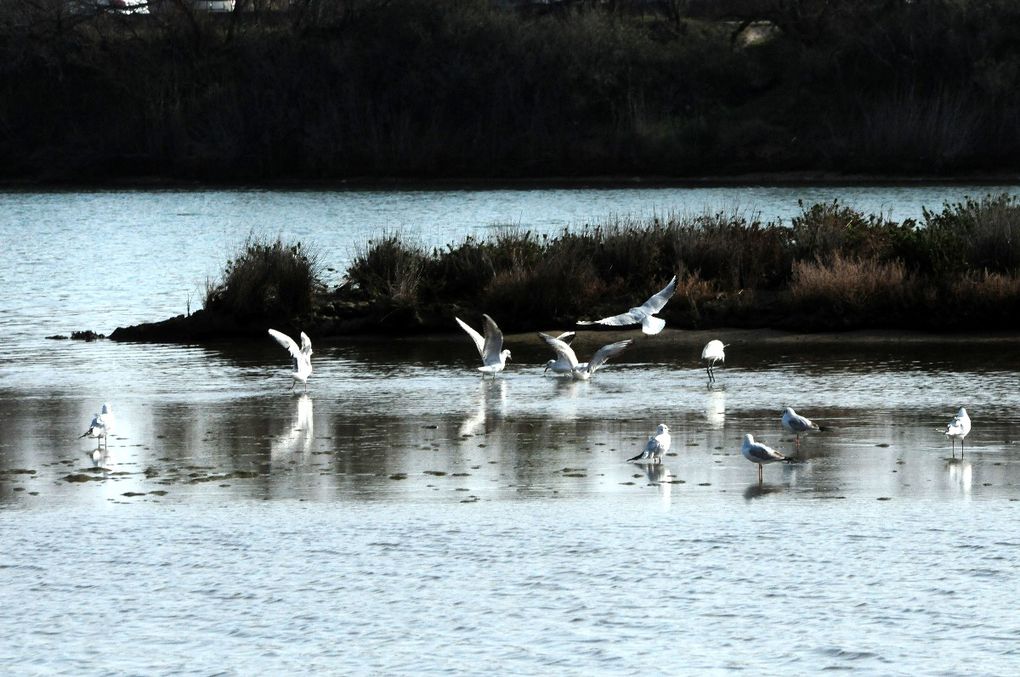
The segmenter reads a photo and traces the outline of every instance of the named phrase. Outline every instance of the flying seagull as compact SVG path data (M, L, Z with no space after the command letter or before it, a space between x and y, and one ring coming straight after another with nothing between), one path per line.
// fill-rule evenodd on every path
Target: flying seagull
M799 434L811 431L817 431L821 429L818 425L809 419L796 413L792 407L786 407L783 412L781 421L784 428L796 435L796 443L799 447Z
M766 445L762 443L755 442L751 434L745 434L743 440L741 451L742 455L748 460L758 465L758 479L760 484L763 480L763 465L775 462L788 460L786 456Z
M485 321L484 328L484 337L464 322L458 318L454 318L461 327L472 338L481 357L483 365L477 369L484 374L492 374L494 378L496 373L502 371L505 367L507 360L512 358L509 349L503 349L503 334L493 319L486 314L482 314Z
M662 310L675 291L676 285L676 276L674 276L666 287L651 297L640 306L632 308L625 313L593 321L577 321L578 325L600 324L610 326L626 326L640 323L643 333L649 335L659 334L665 326L665 321L654 316Z
M292 391L299 380L304 384L307 392L307 381L312 372L312 367L310 359L312 354L312 344L306 333L300 332L301 346L299 347L295 341L287 335L271 328L267 331L278 343L288 351L292 358Z
M715 382L714 369L716 364L725 361L725 354L724 350L729 344L723 344L720 340L710 340L704 347L700 359L708 361L707 370L710 383Z
M959 438L961 445L961 457L963 456L964 450L964 439L969 433L971 429L971 420L965 408L961 407L955 416L949 423L944 430L939 430L952 440L953 448L953 456L955 459L955 440Z
M659 424L656 430L656 434L648 439L644 449L641 453L631 458L627 459L628 462L653 463L660 463L662 455L668 451L671 445L671 439L668 426L665 424Z
M579 363L573 349L560 337L553 337L544 333L537 334L556 352L557 358L546 363L545 371L551 369L558 374L569 374L576 380L587 380L610 359L620 354L632 343L631 339L621 341L605 345L598 350L587 363Z

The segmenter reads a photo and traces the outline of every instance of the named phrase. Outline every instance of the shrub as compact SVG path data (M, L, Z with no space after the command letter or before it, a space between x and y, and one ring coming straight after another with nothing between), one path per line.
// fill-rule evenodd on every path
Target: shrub
M953 281L940 305L942 309L951 308L952 312L941 312L937 314L938 322L943 326L950 328L970 329L975 322L982 328L1014 328L1020 325L1020 276L983 271L969 273Z
M793 264L793 275L790 291L795 304L807 313L829 313L847 323L887 320L889 312L908 306L910 287L903 263L845 258L836 254L829 263L818 261L812 262L798 261Z
M1020 269L1020 200L1008 194L995 196L988 195L979 200L969 198L964 202L944 205L942 212L938 213L924 211L928 243L932 252L934 270L960 271L966 269L987 269L999 272L1012 272Z
M797 259L831 261L837 256L863 258L887 258L892 250L894 242L890 232L898 226L887 222L880 216L867 216L834 200L830 203L815 204L806 209L801 203L802 214L792 219L791 228L795 255Z
M205 309L232 315L242 321L261 320L286 320L311 312L315 293L320 285L318 256L304 251L300 243L289 245L278 238L272 241L249 235L238 255L226 264L222 282L206 287Z
M399 235L389 234L374 242L370 241L366 247L357 252L347 274L348 280L372 300L385 300L404 305L412 304L419 300L419 294L427 262L427 256L422 248L406 242Z
M762 224L756 220L749 222L741 216L728 216L721 214L699 216L693 219L671 220L669 227L675 259L675 267L696 272L702 278L713 282L722 289L733 291L751 287L772 288L788 282L790 266L789 230L774 224Z

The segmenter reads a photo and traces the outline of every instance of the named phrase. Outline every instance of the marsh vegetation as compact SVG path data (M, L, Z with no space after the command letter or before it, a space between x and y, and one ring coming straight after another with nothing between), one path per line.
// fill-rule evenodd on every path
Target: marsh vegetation
M257 331L271 323L326 335L333 333L451 331L453 315L490 312L506 331L520 331L572 326L578 319L615 313L643 300L677 274L677 292L660 315L672 328L761 327L806 331L878 328L945 331L1013 329L1020 325L1020 200L1003 194L944 205L940 211L924 210L922 220L894 221L878 215L867 215L838 202L805 206L791 224L759 221L739 214L674 215L646 220L614 219L543 236L510 227L486 239L471 238L431 249L395 233L362 244L347 271L344 285L330 289L318 278L319 258L296 245L252 238L226 267L220 283L209 288L206 309Z

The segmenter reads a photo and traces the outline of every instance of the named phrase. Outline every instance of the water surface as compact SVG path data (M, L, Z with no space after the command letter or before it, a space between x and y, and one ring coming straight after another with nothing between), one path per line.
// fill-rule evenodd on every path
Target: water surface
M180 346L46 341L46 334L164 316L182 310L183 284L219 267L231 244L251 227L243 213L343 252L355 247L360 230L316 224L314 201L353 222L341 196L306 193L159 192L7 195L2 228L18 255L2 262L11 300L0 317L5 339L0 356L0 566L0 663L13 674L479 673L483 672L581 674L747 671L802 674L828 668L887 674L1015 673L1020 625L1013 598L1020 547L1014 526L1020 513L1020 341L1015 337L788 336L766 332L673 332L643 338L586 384L542 375L548 349L533 335L508 336L514 359L504 375L482 380L472 344L460 333L420 340L316 342L309 392L290 392L289 359L274 342ZM385 213L388 201L425 235L449 241L497 219L492 212L437 193L434 202L478 214L473 226L424 219L414 206L430 197L383 194L364 214ZM797 457L797 462L766 467L763 485L738 449L746 431ZM77 439L103 401L112 403L118 422L106 456L92 463L93 440ZM661 421L673 429L673 449L658 468L626 463ZM779 410L789 404L829 427L797 444L779 428ZM963 458L937 430L964 404L975 422ZM705 341L716 336L732 344L713 388L697 358ZM575 345L583 357L619 335L584 331ZM44 238L15 237L31 216ZM498 191L463 198L497 205ZM520 190L522 214L540 197ZM545 196L551 206L569 201L554 191Z

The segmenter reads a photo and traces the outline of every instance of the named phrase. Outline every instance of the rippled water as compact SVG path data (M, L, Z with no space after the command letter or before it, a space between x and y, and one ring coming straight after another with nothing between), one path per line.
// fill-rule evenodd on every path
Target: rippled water
M801 673L833 668L878 673L1013 674L1019 657L1020 623L1012 597L1020 551L1015 525L1020 513L1020 341L1015 337L790 336L767 332L674 332L643 338L587 384L542 375L547 349L530 335L507 337L515 362L494 381L476 376L474 347L458 333L421 340L317 342L309 390L291 393L287 357L276 344L175 346L45 341L47 333L87 327L107 332L120 318L163 317L169 304L151 303L179 271L199 267L188 250L158 245L160 238L201 241L211 251L244 231L225 228L220 238L143 221L163 193L139 193L140 229L127 228L106 261L60 258L103 226L104 209L81 212L82 224L54 226L50 239L13 243L35 263L2 262L12 301L0 318L6 341L0 356L0 624L0 664L13 674L420 673L681 673L747 669L755 673ZM754 467L739 455L740 436L748 431L789 453L796 447L779 427L779 409L789 403L830 428L804 439L796 463L768 466L761 486ZM119 425L99 468L88 458L95 441L76 439L103 401L112 402ZM661 421L673 428L673 449L659 469L625 463ZM975 422L962 460L936 430L963 404ZM697 357L705 340L718 336L731 344L717 387L709 388ZM583 333L575 345L582 355L618 337L615 333ZM308 225L308 232L342 249L353 241ZM114 304L102 292L105 284L122 291ZM57 200L51 193L17 199Z

